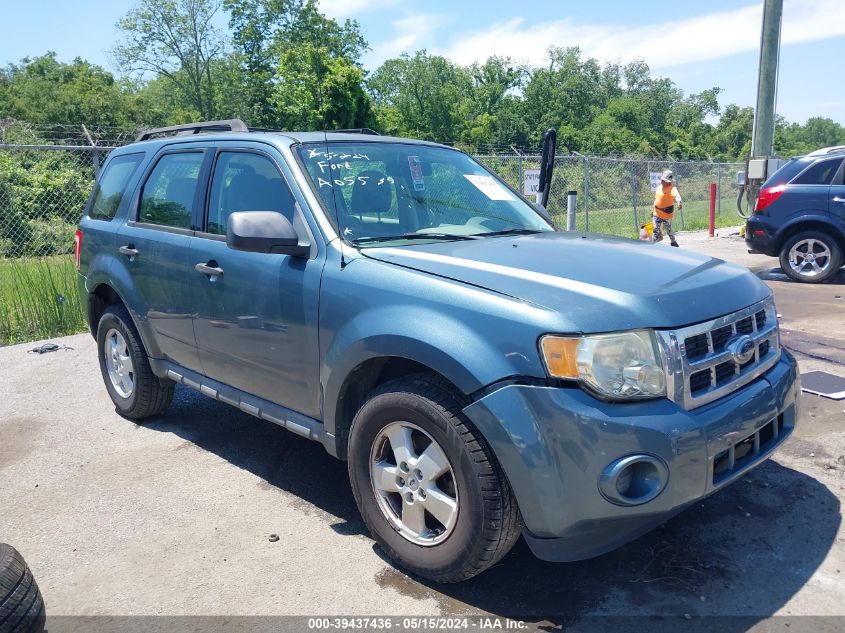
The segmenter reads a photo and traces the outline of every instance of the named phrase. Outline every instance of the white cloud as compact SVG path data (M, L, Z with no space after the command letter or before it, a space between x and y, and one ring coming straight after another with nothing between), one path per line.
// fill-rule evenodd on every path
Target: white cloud
M374 44L372 52L367 56L365 65L372 68L379 66L385 60L397 56L404 52L411 53L427 46L430 42L430 37L436 29L444 25L446 21L445 16L432 14L416 14L396 20L391 23L395 35L390 39Z
M606 23L584 23L569 19L530 24L523 18L513 18L496 23L486 28L452 35L441 53L461 64L484 60L491 55L502 55L534 65L543 64L548 46L579 46L586 56L612 62L643 59L653 68L662 68L723 57L757 49L759 45L762 10L762 4L758 3L738 8L680 20L654 20L651 24L635 26ZM785 44L814 41L845 35L845 2L841 0L785 0L782 39Z
M319 0L320 11L329 17L337 19L350 18L354 18L359 14L381 9L392 7L401 3L402 0Z

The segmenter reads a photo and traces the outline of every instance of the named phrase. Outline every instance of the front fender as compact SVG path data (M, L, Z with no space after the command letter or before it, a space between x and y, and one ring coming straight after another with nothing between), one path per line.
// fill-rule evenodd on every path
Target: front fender
M545 376L538 357L526 355L524 344L518 343L518 337L499 337L492 340L485 323L476 323L472 329L464 322L441 311L410 304L403 304L371 309L359 313L337 330L323 356L321 376L324 398L324 422L329 433L335 433L338 401L347 376L359 365L374 358L397 357L417 362L441 374L465 394L470 394L490 383L511 376ZM491 318L479 315L479 322ZM535 345L529 342L529 350Z

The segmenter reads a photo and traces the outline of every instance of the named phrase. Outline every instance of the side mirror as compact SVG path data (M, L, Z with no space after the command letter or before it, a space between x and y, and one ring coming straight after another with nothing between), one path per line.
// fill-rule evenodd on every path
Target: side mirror
M226 241L228 246L234 250L250 252L284 254L296 257L307 257L310 251L309 244L300 244L296 231L288 219L278 212L272 211L242 211L233 213L228 217Z

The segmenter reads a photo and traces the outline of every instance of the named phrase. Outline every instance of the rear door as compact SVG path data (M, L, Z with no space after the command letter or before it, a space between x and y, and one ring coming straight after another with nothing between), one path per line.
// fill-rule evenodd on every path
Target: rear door
M260 143L219 143L212 165L205 215L199 222L203 228L191 241L190 264L209 267L190 272L190 298L195 309L194 330L204 374L226 384L313 417L319 417L319 378L317 326L319 287L323 263L314 244L310 258L297 258L286 255L242 252L229 249L225 240L228 218L234 211L274 211L285 215L302 237L309 235L300 207L305 202L288 184L294 182L289 169L276 149ZM209 268L220 270L218 275L205 274Z
M821 215L827 215L829 211L829 195L831 184L842 163L842 156L828 159L819 160L809 166L791 181L783 197L783 202L788 202L786 218L815 213Z
M194 209L200 202L204 188L199 186L203 179L206 150L198 148L165 150L156 157L144 177L128 221L119 231L117 244L121 259L131 279L134 294L129 306L137 320L153 336L156 349L151 350L151 355L160 356L192 370L201 371L194 336L188 288L188 276L195 274L189 252L189 246L193 231Z

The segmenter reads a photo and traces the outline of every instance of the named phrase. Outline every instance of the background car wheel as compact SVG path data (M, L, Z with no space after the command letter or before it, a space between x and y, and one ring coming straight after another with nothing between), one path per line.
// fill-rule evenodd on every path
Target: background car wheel
M785 242L781 250L779 258L781 267L788 276L797 281L808 283L819 283L836 274L842 264L842 252L835 240L830 236L820 232L806 231L794 235Z
M44 630L45 620L45 609L42 596L31 572L19 552L10 545L0 543L0 633L39 633Z
M99 362L104 382L111 398L120 414L128 418L136 420L159 414L167 408L172 400L175 385L171 380L157 378L151 370L148 358L134 324L126 308L119 304L110 306L106 309L99 322L97 335Z
M354 418L350 432L349 473L358 508L373 537L390 557L413 574L439 582L458 582L474 576L497 562L510 550L520 534L521 524L517 506L507 481L486 441L463 415L460 400L451 387L433 376L419 375L389 382L373 392Z

